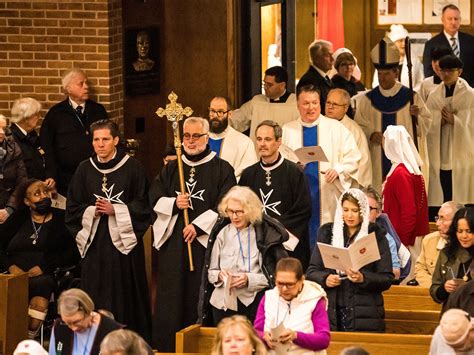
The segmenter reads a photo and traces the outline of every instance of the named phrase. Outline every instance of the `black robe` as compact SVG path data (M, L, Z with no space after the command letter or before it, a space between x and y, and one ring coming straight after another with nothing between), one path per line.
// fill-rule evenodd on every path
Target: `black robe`
M308 235L308 225L311 214L311 202L309 189L307 180L305 175L295 163L287 160L280 156L273 166L266 168L270 172L271 178L269 179L270 185L267 185L266 171L259 162L245 169L242 174L238 185L250 187L257 195L261 200L264 205L265 213L276 219L284 225L287 230L300 240L297 246L293 252L289 252L290 256L298 258L302 263L305 270L308 265L310 255Z
M99 163L96 157L83 161L79 166L71 181L67 199L66 216L66 224L71 234L76 237L76 242L82 255L81 286L92 298L97 309L106 309L113 313L117 321L136 331L148 341L150 337L150 318L149 295L144 260L143 236L150 224L150 213L147 201L147 183L142 165L135 159L127 156L119 149L116 157L106 164ZM113 203L116 211L126 205L128 211L127 216L131 221L137 245L129 244L130 238L125 242L128 254L123 253L114 245L109 228L109 217L105 215L100 217L95 236L87 245L78 233L83 229L83 218L89 211L95 211L94 205L97 199L96 195L107 198ZM102 192L102 181L104 174L95 168L91 161L100 169L106 172L108 193ZM128 157L124 165L119 165Z
M178 210L174 202L172 214L179 214L170 237L159 249L157 256L157 268L154 272L157 276L157 287L156 302L153 320L153 346L161 352L175 352L175 332L197 322L197 307L201 277L206 249L196 240L191 243L194 263L194 271L190 273L188 259L187 246L183 238L184 219L182 211ZM236 184L233 168L228 162L219 158L208 148L204 152L196 156L187 158L183 155L183 164L185 181L192 196L191 200L193 209L188 208L189 218L191 224L199 216L209 210L217 211L217 206L221 199L230 188ZM162 203L161 198L175 198L180 190L177 161L171 161L155 179L150 188L150 204L156 212L156 205ZM190 172L193 167L189 165L194 165L195 174L190 181ZM197 227L198 236L206 233L201 228Z

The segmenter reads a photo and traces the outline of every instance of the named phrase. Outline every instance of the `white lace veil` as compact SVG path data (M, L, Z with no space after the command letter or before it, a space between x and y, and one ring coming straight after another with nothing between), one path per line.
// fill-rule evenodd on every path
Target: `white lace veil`
M357 200L362 220L361 228L357 234L354 239L355 240L368 234L369 218L369 206L367 197L364 192L359 189L353 188L346 190L340 197L336 209L333 227L333 232L332 245L338 247L344 247L344 223L343 218L342 199L344 195L349 194Z

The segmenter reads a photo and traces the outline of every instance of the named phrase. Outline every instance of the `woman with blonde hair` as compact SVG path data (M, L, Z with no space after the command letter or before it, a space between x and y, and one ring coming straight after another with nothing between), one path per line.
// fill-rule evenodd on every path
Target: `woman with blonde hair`
M208 325L217 325L221 319L236 314L245 314L252 322L255 317L258 305L265 289L269 287L274 287L274 272L277 261L287 255L282 243L289 239L287 230L280 223L262 212L262 203L255 193L249 187L233 186L223 198L218 207L220 217L210 235L206 252L202 277L198 309L199 322ZM237 297L237 307L226 303L226 286L229 282L228 289Z
M76 355L80 354L97 355L100 353L100 345L103 339L106 335L114 330L124 327L113 320L94 311L94 303L88 294L79 289L73 288L63 292L58 299L58 311L60 318L55 321L50 340L49 349L49 354L69 354Z
M211 354L214 355L226 355L231 354L248 355L252 354L257 355L263 355L267 354L267 350L255 331L250 321L243 316L238 315L234 315L223 319L218 325Z

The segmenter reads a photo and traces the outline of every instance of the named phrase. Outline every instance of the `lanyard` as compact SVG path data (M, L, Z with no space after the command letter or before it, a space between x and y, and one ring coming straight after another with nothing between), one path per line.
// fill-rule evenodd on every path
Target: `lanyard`
M240 236L240 232L241 231L237 230L238 242L239 240L240 253L242 257L243 261L244 269L245 267L245 258L244 256L242 242ZM251 268L250 261L250 225L248 228L248 272L250 273Z
M88 354L87 353L87 349L89 342L89 341L93 326L91 324L91 328L90 326L88 334L86 341L84 345L83 354L84 355ZM80 353L79 352L78 345L79 347L78 341L77 334L78 333L74 332L74 344L75 352L78 353ZM89 349L92 350L92 349L93 348Z

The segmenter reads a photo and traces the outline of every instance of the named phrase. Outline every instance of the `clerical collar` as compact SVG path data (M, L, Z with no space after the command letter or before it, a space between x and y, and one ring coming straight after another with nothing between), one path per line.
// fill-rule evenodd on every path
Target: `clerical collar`
M220 133L216 133L209 131L209 137L215 140L219 140L225 138L225 137L228 132L230 127L228 125L227 127L224 131Z
M379 85L379 89L382 95L386 97L392 97L396 95L399 91L401 89L402 85L400 82L396 81L393 87L389 89L384 89L380 86Z
M79 104L74 101L69 97L69 102L73 109L76 110L77 107L80 106L84 109L83 110L82 112L85 112L86 102L85 102L81 104Z
M102 164L106 164L108 162L103 162L99 156L97 154L97 161ZM115 149L114 153L111 159L112 160L116 157L117 153L117 149Z
M265 164L261 158L260 161L261 168L267 171L273 170L280 166L283 163L284 159L283 157L279 152L278 157L274 162L266 164L266 162Z
M304 127L313 127L319 124L321 117L323 117L323 116L321 113L320 115L314 122L308 123L309 122L305 122L300 118L300 124Z
M183 162L189 166L197 166L208 162L213 159L216 155L216 153L212 151L211 150L209 146L208 144L203 152L193 156L187 154L185 150L183 148L183 153L182 158Z
M290 92L289 92L285 89L284 93L279 97L275 99L269 99L270 103L285 103L290 95Z
M115 156L109 162L103 163L98 160L96 155L90 158L91 164L100 172L105 174L110 173L120 168L130 157L125 151L125 150L118 147Z
M449 86L448 85L444 85L445 87L445 97L452 97L454 94L455 89L456 85L456 83L453 84Z

